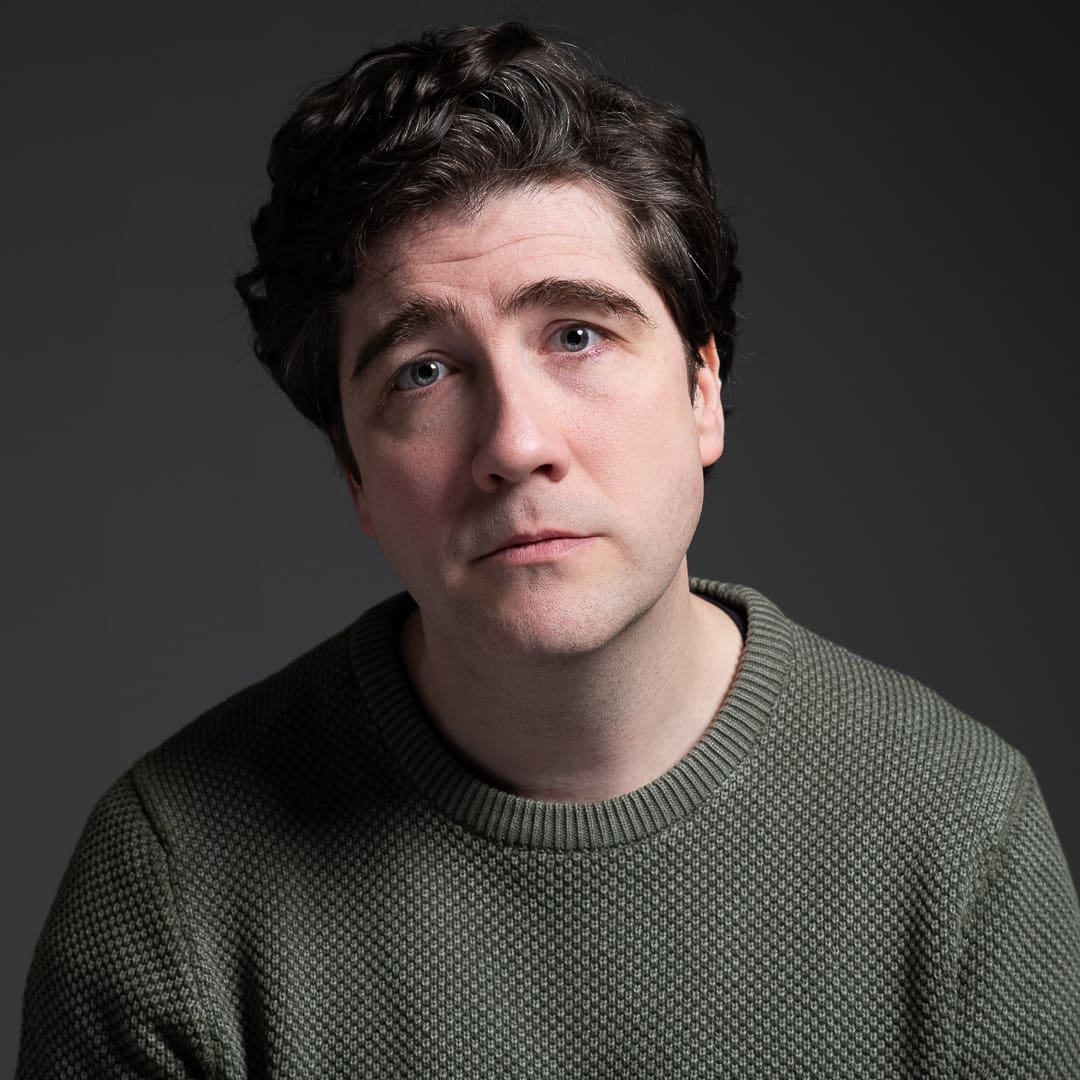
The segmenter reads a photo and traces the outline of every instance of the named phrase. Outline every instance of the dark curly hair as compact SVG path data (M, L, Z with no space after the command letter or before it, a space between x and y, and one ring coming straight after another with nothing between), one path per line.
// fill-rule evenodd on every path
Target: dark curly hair
M461 27L430 30L417 39L369 52L346 72L310 92L273 137L267 168L273 190L250 227L258 257L253 268L234 279L252 322L254 352L300 412L328 435L341 461L356 476L358 471L344 431L338 377L338 304L360 275L365 253L382 232L448 205L477 209L488 198L523 185L583 180L603 188L620 205L634 258L664 300L685 343L692 393L699 348L714 335L724 380L732 365L736 319L733 303L740 278L733 229L717 205L703 138L698 127L676 108L646 98L607 77L590 56L511 21L495 27Z

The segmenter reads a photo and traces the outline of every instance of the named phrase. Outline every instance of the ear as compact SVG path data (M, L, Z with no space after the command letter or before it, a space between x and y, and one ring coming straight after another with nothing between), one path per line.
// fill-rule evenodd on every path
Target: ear
M376 534L368 508L366 497L361 481L355 477L350 466L344 459L336 443L334 451L338 464L348 486L351 500L361 528L364 533L374 538Z
M719 375L719 359L714 339L711 335L708 342L698 350L703 363L698 367L695 377L696 388L693 403L703 468L717 462L723 452L725 427L721 396L721 383Z

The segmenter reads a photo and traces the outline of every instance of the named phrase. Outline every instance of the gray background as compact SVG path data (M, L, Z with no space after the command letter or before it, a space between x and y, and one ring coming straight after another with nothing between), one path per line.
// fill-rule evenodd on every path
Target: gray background
M4 19L2 140L5 685L11 713L3 734L4 960L0 968L0 1064L14 1060L20 994L33 943L91 803L132 760L224 695L274 670L397 587L359 531L328 451L256 367L229 277L248 263L247 221L267 193L262 169L269 138L301 91L367 49L430 23L523 17L573 33L647 93L682 103L702 124L742 244L744 319L727 453L711 482L690 570L759 587L797 620L863 654L917 676L1020 748L1034 766L1075 874L1080 865L1073 686L1080 586L1075 560L1077 207L1075 29L1065 5L1025 4L1018 19L994 4L712 4L705 22L684 2L634 12L621 3L411 5L400 17L356 3L263 3L224 5L14 5Z

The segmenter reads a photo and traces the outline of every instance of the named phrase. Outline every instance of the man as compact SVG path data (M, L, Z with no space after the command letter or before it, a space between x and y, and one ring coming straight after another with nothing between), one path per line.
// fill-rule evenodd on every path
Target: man
M593 74L575 54L519 26L446 31L371 54L307 98L273 140L271 198L253 224L258 263L237 281L252 318L257 355L337 450L362 528L376 538L407 589L266 681L235 695L136 764L94 809L39 944L27 989L20 1076L788 1076L1063 1077L1080 1075L1080 908L1032 769L1016 750L912 680L862 660L795 625L754 589L687 579L686 552L701 510L704 473L724 450L723 387L731 365L737 268L698 132L685 118Z

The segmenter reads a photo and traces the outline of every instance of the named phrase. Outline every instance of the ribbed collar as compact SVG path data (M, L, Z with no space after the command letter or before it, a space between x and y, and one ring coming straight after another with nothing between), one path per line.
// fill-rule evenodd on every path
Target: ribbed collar
M398 649L398 628L414 602L403 592L370 609L353 625L350 643L353 664L364 701L391 754L415 788L440 811L477 833L504 844L559 852L594 849L632 842L653 834L686 817L712 797L745 756L772 714L779 694L789 678L792 664L791 625L779 609L754 589L693 578L689 586L699 595L721 599L746 613L748 626L742 657L723 706L698 743L675 767L645 786L615 798L591 803L554 803L526 798L498 789L471 771L427 718L407 678Z

